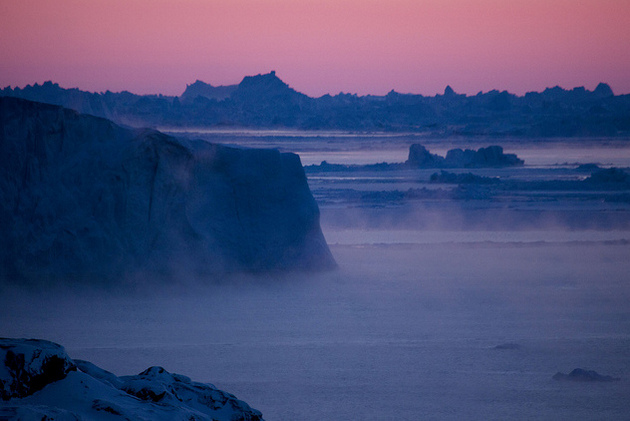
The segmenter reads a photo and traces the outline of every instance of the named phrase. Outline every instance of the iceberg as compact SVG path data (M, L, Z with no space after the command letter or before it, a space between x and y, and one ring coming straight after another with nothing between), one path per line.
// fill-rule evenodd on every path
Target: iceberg
M22 282L108 280L131 274L148 273L159 276L296 269L312 270L333 268L335 263L319 226L319 209L309 189L298 155L273 150L236 148L200 141L178 139L150 129L126 129L106 119L81 114L61 107L7 97L0 99L0 234L4 244L0 249L0 279Z

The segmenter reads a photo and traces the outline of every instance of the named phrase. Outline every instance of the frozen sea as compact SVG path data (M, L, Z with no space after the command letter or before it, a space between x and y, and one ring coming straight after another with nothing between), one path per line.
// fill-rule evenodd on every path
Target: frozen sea
M322 210L322 228L340 268L330 272L181 280L176 284L142 284L123 289L56 288L44 291L2 290L0 336L43 338L63 344L71 357L90 361L118 375L135 374L154 364L217 386L259 409L267 420L355 420L477 419L626 420L630 411L630 206L626 191L614 192L613 202L597 192L519 192L469 200L395 199L384 193L417 188L448 189L454 186L428 184L431 169L413 172L310 174L310 184ZM603 167L630 167L630 142L591 139L562 142L439 140L426 141L429 151L442 154L452 147L476 147L498 144L526 160L522 168L476 171L482 175L525 180L583 179L587 175L575 170L577 163L598 163ZM418 140L404 136L381 136L301 134L292 132L271 134L193 133L239 145L271 146L299 153L305 165L323 161L357 164L404 161L409 144ZM557 382L551 376L580 367L622 379L618 382L602 383Z

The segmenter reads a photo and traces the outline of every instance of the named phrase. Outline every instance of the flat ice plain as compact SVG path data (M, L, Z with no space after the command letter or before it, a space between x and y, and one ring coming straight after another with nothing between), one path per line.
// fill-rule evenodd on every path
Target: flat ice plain
M0 336L41 338L61 343L72 358L88 360L118 375L135 374L154 364L228 391L262 412L265 420L428 419L627 419L630 409L630 191L518 191L458 200L446 198L402 198L390 192L427 188L448 191L457 186L427 183L430 175L438 170L309 174L310 184L322 212L322 227L340 269L316 274L245 276L215 280L185 279L174 285L140 285L126 290L54 289L50 291L1 291ZM564 142L488 140L423 142L431 152L443 154L452 147L475 148L497 143L525 160L525 167L464 171L508 180L581 180L591 174L577 171L577 164L599 163L601 167L630 167L630 141L571 140ZM408 144L418 141L407 137L286 135L255 136L229 132L218 137L226 143L276 147L301 154L304 165L325 161L350 164L405 161ZM579 367L622 379L615 383L579 383L554 381L552 375ZM197 133L190 136L218 136Z

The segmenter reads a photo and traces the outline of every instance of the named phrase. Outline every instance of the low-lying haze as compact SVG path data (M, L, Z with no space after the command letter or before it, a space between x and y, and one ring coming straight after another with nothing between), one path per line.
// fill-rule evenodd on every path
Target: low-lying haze
M173 284L146 282L125 290L58 287L49 291L2 290L2 336L39 337L64 344L71 358L85 359L117 374L132 374L155 364L229 391L261 411L266 420L297 419L416 419L420 416L438 419L625 419L629 410L628 389L630 332L627 275L630 271L628 201L613 202L565 192L515 192L493 198L384 200L374 203L368 198L351 201L365 191L387 195L411 184L426 185L432 170L420 170L387 178L382 174L320 174L309 182L320 204L322 228L340 268L331 272L179 279ZM594 158L605 168L611 162L628 169L627 148L600 144L591 157L578 140L541 149L536 143L504 144L505 151L527 157L523 168L467 170L507 180L579 180L589 176L576 168ZM567 372L579 367L622 379L616 383L570 383L551 379L556 372ZM331 155L335 141L307 138L302 146L316 162L318 150ZM343 157L355 150L364 161L371 139L344 140ZM610 197L628 192L623 190L595 192ZM574 164L563 164L569 155L579 160ZM299 141L292 139L290 148L299 149ZM445 183L433 187L447 191Z

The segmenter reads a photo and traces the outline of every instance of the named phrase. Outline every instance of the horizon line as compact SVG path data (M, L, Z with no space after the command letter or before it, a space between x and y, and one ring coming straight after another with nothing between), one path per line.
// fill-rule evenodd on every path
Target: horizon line
M426 97L433 97L444 96L449 88L458 96L473 97L480 94L485 94L496 91L500 93L506 92L517 97L523 97L531 93L541 93L547 90L558 88L569 92L578 89L583 89L589 92L593 92L601 85L605 85L609 87L613 93L613 96L621 96L630 94L630 93L617 94L609 83L602 81L598 82L596 87L592 90L587 89L584 85L566 88L558 84L551 86L547 86L543 89L539 91L534 90L525 92L521 95L511 92L507 89L500 89L494 88L487 91L479 90L476 94L460 93L452 87L450 83L446 85L443 92L432 95L410 92L401 92L397 91L393 88L386 93L381 95L372 93L364 94L342 91L334 94L329 92L319 96L311 96L293 87L281 78L277 76L276 71L272 70L270 72L243 76L239 82L232 84L220 84L216 85L197 79L190 84L186 83L184 90L181 94L177 95L164 94L159 92L149 93L139 93L125 89L117 91L112 91L108 89L99 91L95 90L83 89L78 86L70 87L64 87L58 82L51 80L47 80L41 83L36 82L22 86L24 87L8 85L0 88L0 90L11 89L13 90L18 89L22 90L30 87L43 86L47 84L55 85L62 89L69 90L75 89L84 92L95 94L104 94L108 92L116 94L128 93L139 96L160 96L176 98L182 97L188 87L200 82L215 88L238 86L247 78L263 76L274 76L294 91L313 99L317 99L327 96L350 95L360 97L384 97L392 93L403 95L410 95Z

